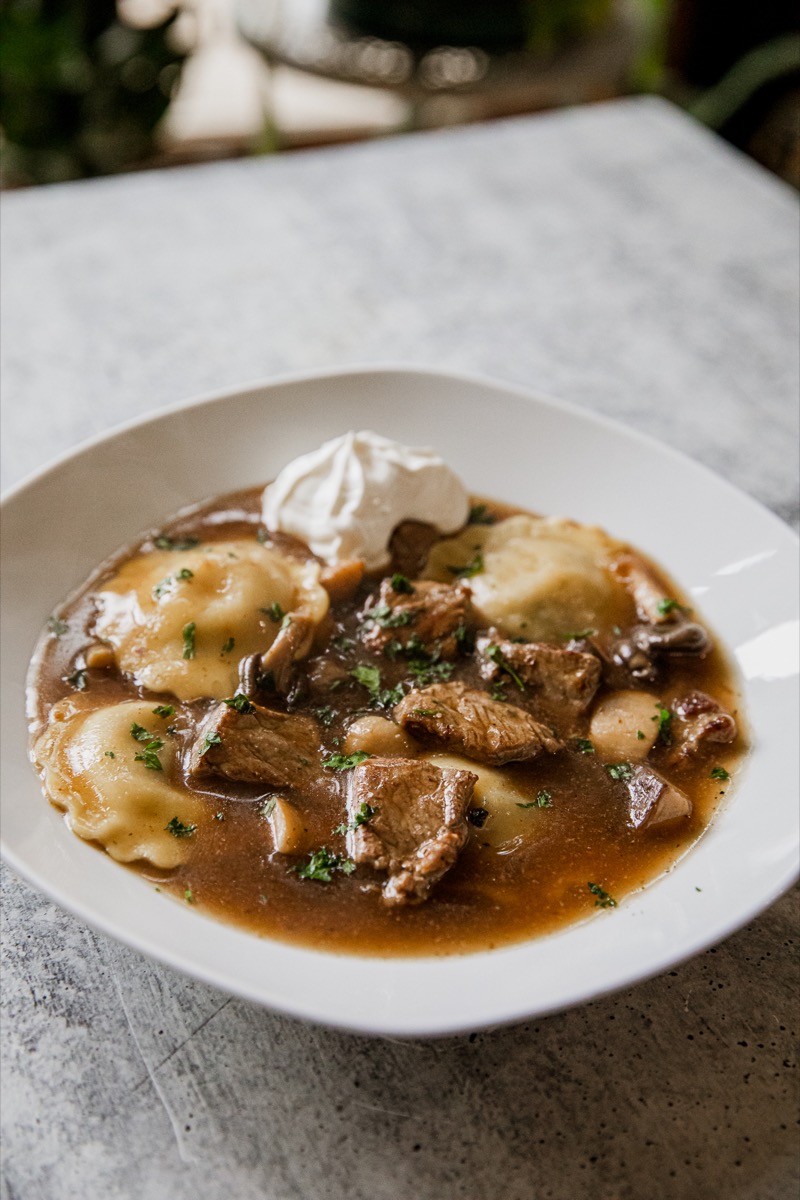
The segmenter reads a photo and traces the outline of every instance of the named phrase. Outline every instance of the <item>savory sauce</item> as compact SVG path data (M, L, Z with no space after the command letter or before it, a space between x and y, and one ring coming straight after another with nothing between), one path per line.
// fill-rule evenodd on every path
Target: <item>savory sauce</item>
M303 874L314 852L324 847L338 864L347 863L345 797L348 769L324 768L301 788L283 789L252 782L191 781L184 771L191 747L213 700L189 698L176 706L173 693L141 687L109 657L86 650L97 645L97 595L125 563L164 547L267 542L302 565L310 553L290 536L266 535L260 523L260 491L254 489L224 496L185 512L103 566L51 621L33 658L30 714L33 755L56 705L71 701L93 709L139 699L178 713L158 724L158 744L173 751L172 783L192 797L192 821L176 823L182 861L167 869L142 860L128 864L164 892L254 933L320 949L364 955L450 954L481 950L546 933L613 905L664 872L703 834L745 747L741 732L725 744L706 745L675 774L669 722L687 693L706 693L742 727L734 679L723 652L713 644L701 654L663 655L656 682L646 687L657 699L650 718L660 730L646 763L677 784L691 802L691 814L658 827L632 825L624 765L606 762L588 737L595 703L614 690L605 673L593 705L579 718L560 751L499 767L513 798L501 807L478 808L464 850L423 903L389 906L381 901L381 876L368 866ZM363 636L365 606L374 608L381 578L366 576L351 595L335 600L316 629L309 653L294 664L290 689L269 699L276 710L310 717L318 727L322 762L343 756L349 727L366 714L391 718L392 702L405 691L445 678L513 702L518 694L511 671L491 686L472 646L487 624L473 621L464 649L443 668L434 655L429 671L410 679L408 655L370 648ZM641 619L633 592L621 586L610 590L589 630L561 629L560 638L607 659L612 642ZM289 795L303 822L303 852L277 853L269 816L271 803L282 794ZM522 511L490 501L475 501L476 531ZM670 606L688 612L689 604L669 579L647 563ZM474 561L448 567L467 585L483 564L476 544ZM415 567L413 541L397 550L389 572ZM219 652L236 658L234 630ZM448 753L424 748L431 761L448 762ZM284 615L274 604L264 618L265 626ZM421 563L432 539L423 533Z

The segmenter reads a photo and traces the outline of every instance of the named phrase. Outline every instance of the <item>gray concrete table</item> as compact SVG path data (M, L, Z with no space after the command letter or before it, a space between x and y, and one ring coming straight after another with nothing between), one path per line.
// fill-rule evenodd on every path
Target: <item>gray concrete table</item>
M660 101L635 101L279 159L214 165L6 195L3 202L5 484L90 435L187 395L305 368L387 360L479 370L623 419L710 464L790 521L796 521L798 215L792 193ZM795 1200L797 1180L793 1052L796 906L789 896L715 950L634 989L546 1020L432 1043L367 1039L300 1024L199 985L99 936L6 873L4 885L4 1195L10 1200L395 1200L637 1198Z

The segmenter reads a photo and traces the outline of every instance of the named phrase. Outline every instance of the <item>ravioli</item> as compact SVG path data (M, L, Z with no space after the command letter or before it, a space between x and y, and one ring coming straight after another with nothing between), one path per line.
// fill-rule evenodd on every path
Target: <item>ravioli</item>
M167 828L175 819L177 828L194 825L202 814L202 801L174 781L180 777L173 741L166 732L166 721L154 715L152 702L132 701L90 710L78 700L66 698L53 707L47 731L37 740L33 756L49 800L66 811L67 826L79 837L99 843L114 858L122 862L144 861L163 869L174 868L186 860L191 850L191 836L177 836ZM132 725L152 733L151 743L163 743L154 754L162 769L147 766L147 756L137 760L136 755L144 755L148 742L132 736Z
M450 583L457 574L467 574L474 607L481 621L512 637L560 642L567 632L599 624L607 608L622 589L605 568L620 546L598 529L555 518L542 518L521 514L488 526L469 526L456 537L439 542L432 548L425 573L427 578Z
M268 650L280 630L280 614L292 612L308 617L315 627L327 612L329 600L319 581L320 567L316 562L298 560L254 541L226 541L211 543L186 550L153 550L130 559L97 591L95 634L113 647L118 667L141 686L156 692L170 692L183 701L203 697L222 699L236 692L239 662L242 657Z

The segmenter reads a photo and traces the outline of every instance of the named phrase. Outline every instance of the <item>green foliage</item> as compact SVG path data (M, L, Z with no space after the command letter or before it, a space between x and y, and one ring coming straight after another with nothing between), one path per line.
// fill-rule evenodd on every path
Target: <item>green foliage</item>
M135 29L119 20L115 0L5 0L0 10L0 122L4 135L4 180L7 184L44 183L110 173L130 167L153 152L153 131L165 110L178 79L185 54L174 47L170 35L177 13L173 12L155 28Z

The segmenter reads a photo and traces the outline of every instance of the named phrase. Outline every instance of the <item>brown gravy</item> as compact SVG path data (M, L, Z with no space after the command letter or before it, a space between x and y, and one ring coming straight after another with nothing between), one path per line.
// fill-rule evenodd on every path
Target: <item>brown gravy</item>
M718 747L681 774L680 786L692 799L693 813L683 824L653 831L635 830L628 824L624 793L597 755L584 754L571 743L563 752L502 768L531 799L544 789L553 797L551 807L526 809L534 837L521 836L497 848L487 842L486 831L475 826L458 861L424 904L393 909L382 904L378 879L368 867L349 875L335 874L329 884L301 878L291 868L306 860L275 853L260 803L266 790L254 785L230 785L224 793L199 792L202 808L186 863L169 872L144 864L133 866L156 887L255 934L315 948L361 955L438 955L481 950L540 935L594 914L598 902L588 883L594 882L617 901L665 872L701 835L730 782L710 777L713 765L732 771L745 746L741 731L733 744ZM53 705L74 690L73 679L92 636L94 590L143 544L144 540L105 564L57 616L66 627L58 637L45 632L34 660L32 726L34 733L45 725ZM162 531L174 539L190 536L205 542L258 537L260 489L226 495L175 518ZM657 692L666 709L692 688L709 693L743 725L734 679L722 651L717 646L701 659L675 658L666 668ZM344 820L344 772L330 772L330 778L298 799L313 844L344 855L344 837L331 831ZM302 714L325 707L324 744L327 753L339 753L346 726L357 716L374 711L364 690L354 682L323 697L298 693L290 708ZM379 581L369 578L352 601L332 606L328 630L338 661L347 669L374 658L357 638L358 612ZM145 692L115 669L88 669L84 678L85 690L103 705L141 697L155 704L170 702L169 695ZM637 621L633 601L625 595L605 614L600 639ZM470 657L457 660L452 679L485 688ZM379 659L385 686L390 687L405 677L405 664ZM486 500L488 512L498 519L520 511ZM686 603L671 581L653 568L666 594ZM648 760L657 770L664 750L656 746ZM191 706L200 719L209 704L200 700ZM301 556L304 549L283 543Z

